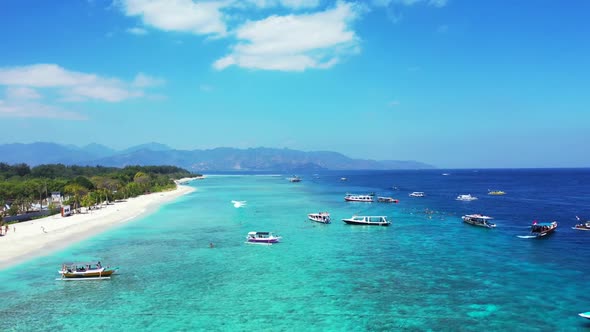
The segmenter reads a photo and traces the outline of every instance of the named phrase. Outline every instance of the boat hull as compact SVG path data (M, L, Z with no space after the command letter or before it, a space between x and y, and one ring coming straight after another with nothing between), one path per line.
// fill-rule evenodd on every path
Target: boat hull
M114 270L105 270L104 271L100 271L78 272L69 272L59 271L62 276L62 278L73 279L95 278L104 277L109 277L116 271Z
M252 243L278 243L279 241L279 239L248 239L247 242Z
M464 222L470 225L482 227L487 228L494 228L497 226L494 224L490 224L492 223L486 224L484 224L482 223L469 220L463 220Z
M386 222L367 222L351 220L347 219L343 219L343 220L346 224L353 225L375 226L389 226L390 224L389 222L385 223Z

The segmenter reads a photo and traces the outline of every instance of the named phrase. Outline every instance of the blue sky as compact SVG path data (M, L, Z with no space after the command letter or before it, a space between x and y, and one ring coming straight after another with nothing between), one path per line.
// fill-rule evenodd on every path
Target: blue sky
M200 1L183 0L51 1L0 1L0 120L3 125L0 143L44 141L80 145L96 142L118 149L153 141L181 149L205 149L219 147L265 147L336 151L355 158L417 160L443 167L590 167L590 30L590 2L584 0L558 1L377 0L369 1L288 0Z

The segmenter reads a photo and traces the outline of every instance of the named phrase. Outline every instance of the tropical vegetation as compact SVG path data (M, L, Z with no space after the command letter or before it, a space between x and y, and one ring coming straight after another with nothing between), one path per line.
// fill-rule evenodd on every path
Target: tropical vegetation
M49 203L52 192L57 192L68 199L63 204L69 204L75 209L82 207L88 207L105 202L133 197L148 193L168 190L176 188L174 180L186 177L194 177L199 175L175 166L129 166L122 168L95 166L68 166L61 164L49 164L30 167L26 164L12 164L0 163L0 217L8 215L16 215L28 212L32 206L45 207L58 211L54 204Z

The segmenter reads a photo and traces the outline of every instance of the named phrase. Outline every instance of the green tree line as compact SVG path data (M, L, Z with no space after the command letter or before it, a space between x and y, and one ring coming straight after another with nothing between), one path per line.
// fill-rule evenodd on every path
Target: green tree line
M15 215L27 212L31 205L35 203L42 204L50 197L52 192L59 192L63 195L69 196L69 200L63 204L69 204L78 209L83 206L88 207L104 201L110 201L138 196L146 193L164 191L176 188L175 179L198 176L184 169L174 166L129 166L122 168L95 166L68 166L61 164L49 164L30 167L26 164L12 164L0 163L0 222L3 215ZM5 203L10 203L10 209L4 209ZM58 208L54 206L49 208Z

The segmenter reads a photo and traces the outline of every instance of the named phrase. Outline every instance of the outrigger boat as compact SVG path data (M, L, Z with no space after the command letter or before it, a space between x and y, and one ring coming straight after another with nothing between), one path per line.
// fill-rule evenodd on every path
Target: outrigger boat
M110 277L118 268L103 267L99 261L96 262L89 262L67 263L62 264L62 268L57 272L62 276L56 280L95 280L110 279Z
M577 230L590 231L590 221L586 221L586 222L578 224L577 224L571 229ZM579 217L576 216L577 220L580 221L581 221Z
M327 224L331 223L331 221L330 214L327 212L320 212L318 213L312 213L308 214L308 218L309 220L325 224Z
M397 203L400 201L391 197L378 197L377 200L378 202L387 203Z
M479 214L469 214L471 215L466 215L462 216L463 221L468 224L489 228L494 228L497 226L493 223L489 221L494 218L487 216Z
M255 232L253 231L248 233L247 238L247 243L252 244L258 244L271 245L274 243L278 243L281 239L283 237L277 236L270 232Z
M388 221L386 216L352 216L351 218L343 219L341 220L343 221L347 224L354 225L365 225L384 226L388 226L392 223Z

